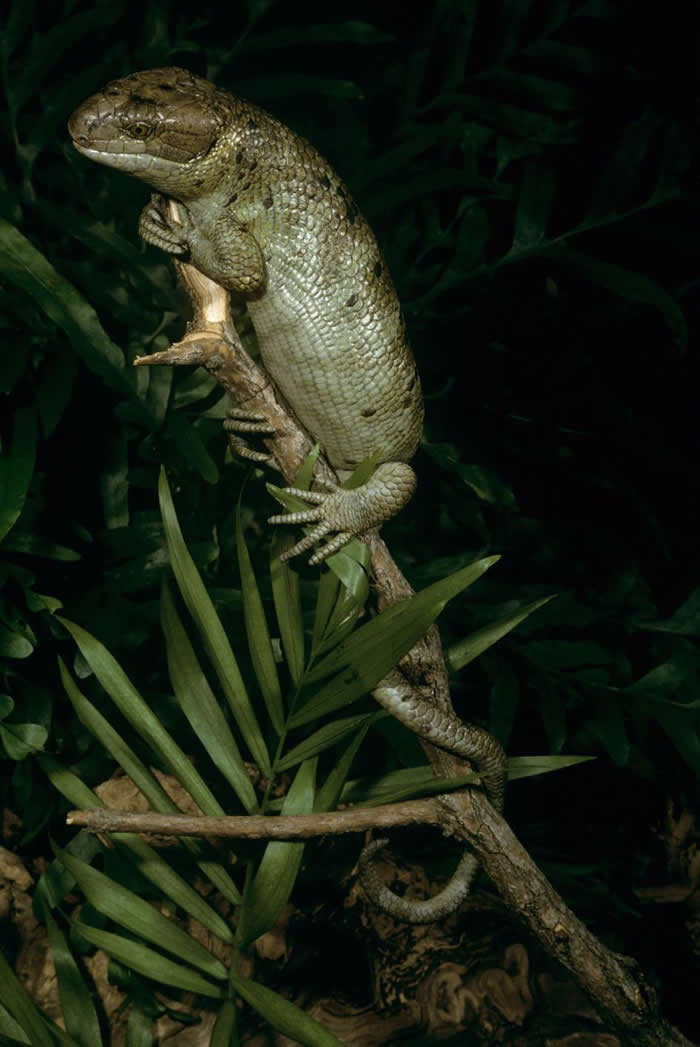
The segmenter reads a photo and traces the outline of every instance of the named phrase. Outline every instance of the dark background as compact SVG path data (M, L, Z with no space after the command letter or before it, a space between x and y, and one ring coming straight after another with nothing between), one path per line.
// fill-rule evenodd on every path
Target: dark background
M141 68L180 64L273 111L332 160L374 227L399 290L426 394L425 445L416 458L420 493L384 536L417 589L483 555L501 553L499 565L447 609L440 622L447 645L530 599L557 592L559 596L455 679L454 700L460 714L491 726L513 755L580 752L597 760L510 786L507 812L516 831L579 915L613 947L636 957L661 990L665 1012L691 1036L699 1030L686 997L699 974L685 905L640 902L634 888L692 881L686 868L668 858L668 810L695 812L699 763L697 638L700 633L698 442L697 36L691 6L523 0L422 5L251 2L246 5L185 4L14 4L5 23L1 275L0 411L6 520L20 514L0 548L0 688L16 702L7 722L39 723L49 730L46 747L93 783L111 771L74 719L57 685L55 654L75 659L43 593L102 640L151 694L168 693L158 623L158 584L166 563L155 492L158 464L167 464L187 541L232 628L240 628L232 520L244 468L226 461L218 391L198 374L119 370L115 346L132 357L162 347L183 330L173 278L162 255L139 244L135 226L147 189L76 155L64 127L73 107L110 79ZM59 825L61 806L30 758L8 764L2 803L24 817L11 846L28 855L45 853L48 827ZM260 478L250 478L245 497L248 542L262 563L270 505ZM400 766L406 741L392 731L372 743L387 767Z

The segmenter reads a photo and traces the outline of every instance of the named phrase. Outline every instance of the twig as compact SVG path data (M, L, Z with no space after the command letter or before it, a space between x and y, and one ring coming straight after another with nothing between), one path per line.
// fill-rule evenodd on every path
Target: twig
M257 815L233 816L199 816L128 812L97 808L69 811L66 817L67 824L84 828L92 833L119 832L142 833L181 837L190 836L230 837L252 839L296 840L320 836L366 831L371 829L430 824L439 825L443 816L435 799L424 799L367 808L354 808L341 811L304 815L261 816Z

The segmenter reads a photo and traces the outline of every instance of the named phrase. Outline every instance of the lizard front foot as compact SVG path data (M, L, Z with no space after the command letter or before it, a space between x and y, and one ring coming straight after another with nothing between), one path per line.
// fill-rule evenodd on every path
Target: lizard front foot
M179 214L183 221L177 223L166 209L165 197L159 194L152 194L150 202L145 206L140 215L138 228L139 234L144 241L174 255L182 255L187 254L189 250L188 225L186 226L189 217L183 207L179 207Z
M268 521L274 524L316 524L309 533L282 556L285 560L302 553L333 532L333 537L313 554L309 561L311 565L319 565L353 538L379 527L403 508L414 494L417 479L411 467L401 461L380 464L370 479L359 487L349 489L328 485L331 489L325 492L311 491L295 488L285 488L286 492L310 502L315 508L273 516Z

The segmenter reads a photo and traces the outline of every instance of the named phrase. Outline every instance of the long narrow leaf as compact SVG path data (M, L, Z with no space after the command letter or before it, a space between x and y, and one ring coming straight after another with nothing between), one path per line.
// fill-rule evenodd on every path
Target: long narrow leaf
M448 601L475 581L500 558L496 556L482 559L433 584L421 592L393 606L356 630L309 673L307 680L320 680L334 673L333 678L316 692L290 719L291 726L296 727L344 706L370 691L399 661L421 637L441 612Z
M232 973L230 979L234 990L271 1025L284 1035L308 1047L343 1047L342 1043L330 1032L294 1004L267 987Z
M358 655L367 656L371 640L375 646L379 643L403 642L403 634L415 631L414 620L423 633L450 599L478 580L501 557L491 556L477 561L436 582L405 600L400 601L355 631L350 638L314 668L307 678L308 682L323 679L342 668L351 665Z
M120 734L114 730L108 722L80 691L70 676L63 662L59 657L59 670L65 690L79 718L95 736L145 796L153 809L162 813L181 813L178 807L165 791L151 771L142 763ZM220 864L203 858L203 849L199 841L187 837L182 839L182 845L194 855L202 872L223 895L235 905L241 901L240 893L228 873Z
M210 1040L209 1047L233 1047L239 1043L236 1033L237 1010L235 1000L227 999L223 1003L218 1013Z
M32 1047L54 1047L54 1042L40 1012L17 977L0 949L0 1000L11 1016L28 1036Z
M170 678L178 702L190 724L212 761L233 788L245 808L249 813L257 807L256 795L237 744L221 709L200 666L185 629L180 619L169 587L164 584L161 596L161 623L166 642L167 659Z
M15 1047L15 1045L27 1045L31 1047L30 1041L27 1035L0 1001L0 1043L5 1047Z
M14 416L12 440L0 458L0 540L10 531L21 513L33 474L38 433L36 415L33 410L26 408L17 411Z
M198 630L239 728L254 759L264 776L269 776L271 768L268 752L234 655L220 620L185 544L175 511L165 472L162 468L159 480L159 499L171 565L181 594Z
M474 774L447 779L436 778L428 764L391 772L374 781L356 780L347 783L342 792L341 797L343 803L352 803L362 807L399 802L411 797L433 795L478 783L478 776ZM512 781L519 778L536 776L560 770L596 758L589 756L547 756L511 757L508 761L508 780Z
M380 804L395 802L396 797L404 799L408 796L414 796L430 794L435 791L445 791L470 784L478 780L477 775L467 775L452 779L439 779L435 777L432 768L427 764L392 771L375 780L361 779L348 782L342 791L341 798L343 803L351 803L363 806L374 806Z
M67 1031L79 1047L100 1047L102 1039L97 1015L90 992L83 979L78 966L68 946L65 936L48 910L44 915L46 923L50 948L55 967L62 1012Z
M139 403L134 395L134 388L126 376L123 352L107 335L93 308L68 281L61 276L39 250L10 223L0 218L0 258L4 277L31 297L53 322L63 329L68 336L74 349L90 369L113 387L129 395L135 405ZM143 417L148 417L143 407Z
M143 899L108 876L72 855L57 849L59 859L73 875L88 900L95 908L120 926L184 960L189 964L216 979L226 980L227 972L223 964L189 934Z
M274 926L291 893L300 868L304 850L304 842L272 841L268 843L252 883L245 895L240 917L239 938L242 944L246 945ZM313 812L314 803L316 760L309 760L300 767L282 806L282 814L304 814Z
M59 657L58 662L61 679L67 695L79 719L127 774L155 810L165 813L176 813L180 810L169 796L153 773L148 769L125 740L122 734L114 729L102 714L79 689L71 677L63 660Z
M127 1021L127 1047L153 1047L153 1019L137 1006L132 1004Z
M361 714L336 720L324 725L298 745L289 751L277 764L278 771L287 770L304 760L309 759L337 744L348 734L368 727L373 723L389 714L382 710L376 712Z
M271 545L270 564L270 577L276 616L280 632L280 637L291 679L295 686L299 684L304 666L304 643L302 610L299 581L299 576L288 561L282 562L280 556L294 544L293 536L287 532L276 533Z
M492 623L474 632L451 647L448 653L448 662L451 669L457 671L472 661L509 632L540 607L549 602L555 596L549 596L534 601L520 608L516 612L504 616Z
M137 834L120 833L112 835L112 839L128 851L140 873L177 905L223 941L229 943L233 940L232 932L220 915L202 898L200 894L173 869L158 852ZM38 760L42 769L47 775L56 789L78 808L101 808L105 806L99 797L74 774L59 764L51 757L39 756Z
M319 582L311 640L311 658L315 659L323 641L329 631L329 623L341 589L339 580L333 572L323 572Z
M226 990L212 984L196 972L170 960L149 948L122 936L95 928L74 919L73 924L77 931L91 944L102 949L119 962L150 979L160 982L171 988L176 988L214 998L221 998Z
M346 745L317 794L314 810L320 812L332 810L336 808L349 774L354 759L371 724L367 721L358 728L357 732Z
M166 730L109 651L94 637L80 626L61 617L56 617L69 631L103 688L138 734L154 751L188 792L204 813L213 815L225 812L189 759Z
M284 731L284 715L281 690L273 653L271 640L262 601L244 536L241 518L241 499L239 495L235 516L236 545L243 601L244 617L249 649L255 673L270 720L279 737Z

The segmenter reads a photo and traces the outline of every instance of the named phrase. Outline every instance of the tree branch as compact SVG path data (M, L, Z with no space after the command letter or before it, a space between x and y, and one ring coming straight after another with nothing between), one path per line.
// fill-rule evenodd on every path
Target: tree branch
M441 825L442 815L438 802L433 799L424 799L367 808L359 808L305 815L192 816L181 814L139 813L97 808L69 811L66 817L67 824L84 828L93 833L116 832L142 833L181 837L192 836L229 837L251 839L297 840L329 835L368 831L372 829L431 824Z

